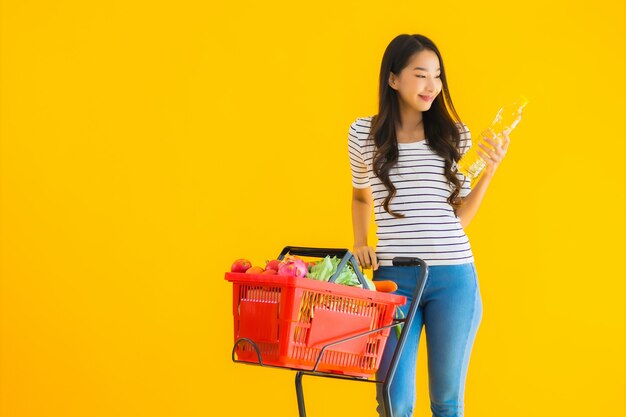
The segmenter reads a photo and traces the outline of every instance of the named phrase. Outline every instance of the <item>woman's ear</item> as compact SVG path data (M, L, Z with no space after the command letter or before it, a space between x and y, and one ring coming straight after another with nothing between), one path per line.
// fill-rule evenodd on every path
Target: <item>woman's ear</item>
M397 90L396 86L397 80L397 78L393 72L390 72L390 76L388 82L389 85L392 89Z

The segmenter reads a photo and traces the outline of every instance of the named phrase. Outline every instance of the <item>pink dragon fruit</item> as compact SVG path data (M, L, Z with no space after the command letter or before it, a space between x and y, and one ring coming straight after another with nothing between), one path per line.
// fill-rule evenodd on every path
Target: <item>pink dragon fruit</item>
M290 256L286 256L284 261L280 262L278 271L278 275L287 276L301 277L305 277L308 272L308 268L306 263L301 259L295 256Z

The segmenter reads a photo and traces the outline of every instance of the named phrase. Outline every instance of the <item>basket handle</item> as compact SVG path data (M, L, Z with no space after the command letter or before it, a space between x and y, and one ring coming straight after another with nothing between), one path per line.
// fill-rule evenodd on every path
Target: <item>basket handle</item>
M333 256L343 257L348 251L347 249L327 248L300 247L297 246L286 246L281 253L277 259L282 260L287 253L295 255L317 257L323 258L328 255L332 257Z
M281 252L277 259L282 260L287 253L295 255L315 257L325 258L327 256L335 256L343 258L338 265L335 273L330 278L328 282L334 283L334 282L348 262L351 263L354 270L361 285L366 289L368 288L365 278L360 269L358 262L352 253L348 249L328 248L298 247L299 246L286 246Z

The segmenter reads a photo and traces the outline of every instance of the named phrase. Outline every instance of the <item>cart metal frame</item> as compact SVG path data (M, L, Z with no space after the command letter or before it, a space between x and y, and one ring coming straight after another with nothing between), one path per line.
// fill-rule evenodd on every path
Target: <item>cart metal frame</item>
M399 360L405 345L408 331L412 324L428 278L428 266L422 259L414 257L395 257L392 261L393 266L420 266L420 273L410 306L406 318L397 318L389 325L355 335L323 346L312 369L304 370L264 364L259 348L254 341L248 338L237 339L233 347L231 357L233 362L249 365L286 369L296 371L295 382L299 416L306 417L306 413L302 380L304 375L319 377L332 378L371 383L382 384L385 415L389 417L393 417L393 411L391 407L390 388L396 372ZM368 379L368 378L317 371L317 367L326 349L335 345L403 324L397 345L385 377L382 381ZM282 260L287 253L304 256L321 257L337 255L342 256L342 260L338 266L335 274L328 281L332 283L347 263L351 262L358 278L365 287L364 277L353 254L346 249L310 248L306 247L286 246L277 259ZM258 359L257 363L236 360L235 355L237 347L240 343L249 343L256 352Z

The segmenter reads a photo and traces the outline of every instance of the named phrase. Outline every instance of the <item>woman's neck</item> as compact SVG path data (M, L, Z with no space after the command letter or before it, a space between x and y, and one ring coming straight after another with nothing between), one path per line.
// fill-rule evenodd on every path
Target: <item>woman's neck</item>
M409 133L423 131L423 113L421 112L409 111L409 109L404 109L400 108L400 121L397 127L401 132Z

